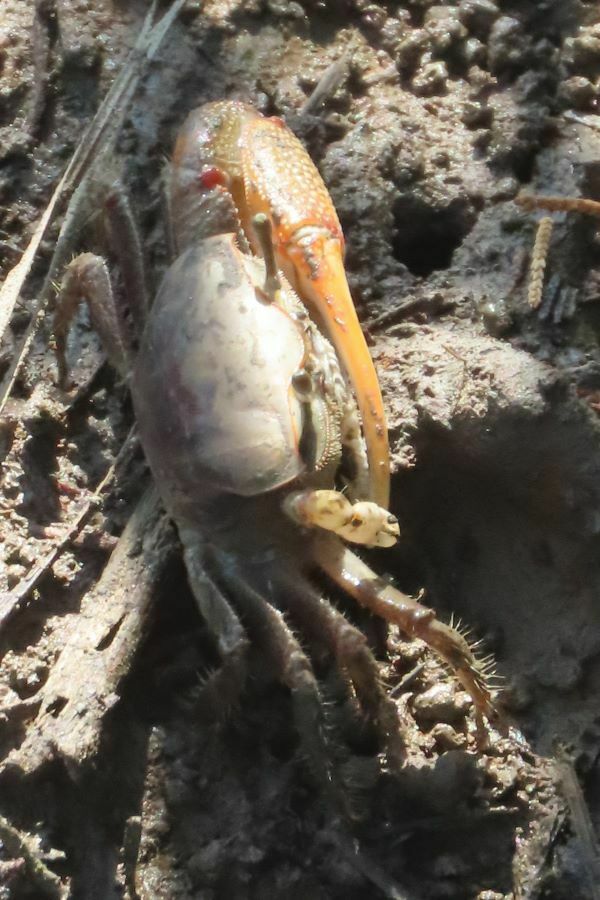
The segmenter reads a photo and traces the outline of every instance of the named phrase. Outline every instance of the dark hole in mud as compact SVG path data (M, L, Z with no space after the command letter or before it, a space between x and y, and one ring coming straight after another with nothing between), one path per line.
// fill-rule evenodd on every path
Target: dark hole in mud
M46 713L56 718L62 711L68 703L68 699L64 697L59 697L54 700L46 709Z
M110 646L117 635L123 622L124 616L122 616L109 630L105 636L99 641L96 647L97 652L101 652Z
M528 148L513 152L510 161L515 176L521 184L529 184L533 177L535 167L536 155L534 151Z
M29 516L40 526L53 521L60 515L60 504L55 479L57 475L56 454L60 431L54 422L43 418L31 422L31 435L25 444L23 456L22 498L18 504L17 509L22 515Z
M457 200L442 209L431 206L419 198L412 196L402 196L396 202L394 208L395 233L393 243L393 252L396 259L405 265L416 276L426 276L436 270L445 269L450 266L454 252L461 244L472 228L475 222L475 212L466 201Z

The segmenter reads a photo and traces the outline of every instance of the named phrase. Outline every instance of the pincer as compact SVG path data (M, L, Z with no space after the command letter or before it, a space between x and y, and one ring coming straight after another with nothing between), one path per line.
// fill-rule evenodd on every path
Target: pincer
M194 231L202 227L203 207L201 194L227 209L224 230L231 230L231 219L235 216L238 233L258 255L261 247L252 223L257 213L266 215L271 225L277 263L308 308L310 313L331 340L354 391L361 417L369 467L369 498L384 508L388 506L390 470L388 437L382 397L374 366L351 297L343 265L344 239L337 214L319 172L302 145L280 118L266 118L252 107L234 100L206 104L190 114L177 139L169 182L170 209L176 248L180 252L188 240L195 240Z

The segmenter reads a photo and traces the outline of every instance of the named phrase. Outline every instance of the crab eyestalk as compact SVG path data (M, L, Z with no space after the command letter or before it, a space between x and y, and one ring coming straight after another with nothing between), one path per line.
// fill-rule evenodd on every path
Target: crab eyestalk
M265 277L264 292L272 301L276 301L278 293L281 291L281 283L278 272L273 242L272 227L268 218L264 213L260 213L254 216L252 223L254 230L260 243L262 254L265 264Z

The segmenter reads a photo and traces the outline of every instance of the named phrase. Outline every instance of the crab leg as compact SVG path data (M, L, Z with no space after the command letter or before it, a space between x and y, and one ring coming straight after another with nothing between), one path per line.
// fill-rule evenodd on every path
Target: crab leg
M367 565L335 538L322 536L312 544L316 561L331 579L356 599L360 604L387 621L398 625L405 633L422 639L443 659L449 664L467 692L471 695L479 716L484 715L495 722L497 716L482 666L476 660L467 641L458 631L436 619L434 611L422 605L416 600L402 593L373 572Z
M369 648L365 635L348 621L345 616L324 600L307 582L300 579L289 571L284 571L278 578L278 605L283 605L301 627L303 634L311 635L313 641L332 648L341 670L346 672L365 716L373 721L385 747L390 761L399 769L406 758L404 740L399 725L397 709L382 684L378 665Z
M62 389L68 386L67 337L70 325L83 298L87 301L95 328L111 362L122 375L126 375L130 365L129 351L122 339L119 324L119 312L113 293L107 266L103 258L90 253L83 253L73 259L65 270L57 300L53 326L58 372L58 383Z

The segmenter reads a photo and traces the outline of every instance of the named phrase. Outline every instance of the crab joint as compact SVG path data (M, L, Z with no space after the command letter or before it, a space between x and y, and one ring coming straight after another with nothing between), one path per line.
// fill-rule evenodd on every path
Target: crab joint
M367 546L390 547L396 543L400 532L396 517L383 508L370 501L360 501L352 503L340 492L333 490L306 490L291 494L284 500L283 507L288 515L304 527L318 527L335 533L347 541Z
M279 277L274 248L271 222L265 213L259 213L253 217L252 221L253 227L260 245L261 250L265 265L265 279L264 290L271 301L275 301L277 293L281 290L281 282Z

